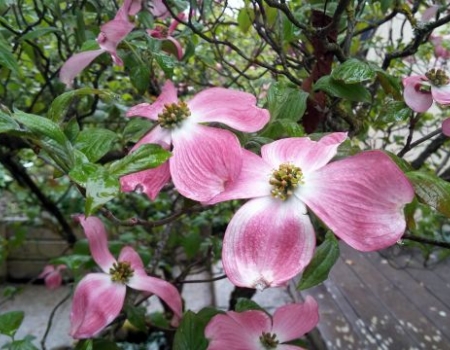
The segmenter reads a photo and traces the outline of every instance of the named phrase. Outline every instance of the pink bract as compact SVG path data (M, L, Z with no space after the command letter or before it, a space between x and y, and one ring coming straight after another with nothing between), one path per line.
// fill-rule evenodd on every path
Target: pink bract
M177 320L182 316L182 304L180 294L174 286L167 282L158 278L147 276L142 261L134 249L130 247L123 247L118 260L113 257L108 248L107 235L102 222L97 218L92 216L87 218L80 214L77 218L80 222L87 237L92 257L104 273L92 273L85 276L78 284L74 294L70 317L71 327L70 333L72 337L80 339L93 337L100 332L119 315L124 303L127 287L156 295L164 301L172 310ZM118 266L124 271L129 271L128 275L120 274L116 275L115 272ZM118 280L117 276L123 278Z
M66 267L65 265L57 265L56 267L53 265L46 265L43 270L38 276L38 278L43 278L45 282L46 287L51 290L56 289L60 287L62 283L62 276L61 271L67 268Z
M411 76L403 79L405 103L414 111L420 113L427 111L433 103L433 100L442 105L450 105L450 84L442 86L436 86L432 84L426 76Z
M228 225L223 242L222 261L228 277L237 286L261 289L284 285L308 264L313 255L315 244L315 234L307 213L309 209L339 237L354 248L363 251L373 251L393 245L403 235L406 225L402 208L414 198L414 188L393 161L381 151L369 151L337 161L328 163L336 154L338 146L346 139L346 133L332 133L315 142L307 138L291 138L279 140L261 147L261 158L248 151L243 151L243 165L239 178L228 186L224 192L210 200L207 204L212 204L227 200L253 198L238 210ZM282 180L276 177L289 167L298 180L297 186L291 186L293 180Z
M137 11L137 7L135 3L129 0L126 0L124 4L118 11L114 19L102 25L100 29L100 33L97 38L97 42L101 48L97 50L87 51L75 54L67 60L61 68L60 73L60 80L69 87L72 85L73 79L93 61L97 57L107 51L111 56L115 64L120 66L124 64L117 54L117 46L132 30L135 25L128 20L128 14L131 9L132 12Z
M171 176L176 188L183 196L199 201L207 201L224 191L225 187L237 179L241 170L242 162L241 158L242 150L236 136L231 131L202 125L211 122L222 123L243 132L254 132L259 130L270 120L269 112L256 106L256 99L253 95L239 91L221 88L210 88L199 93L185 103L190 115L172 128L165 128L160 124L155 127L135 145L132 151L144 143L157 143L166 148L172 144L172 156L166 164L156 168L121 177L122 191L129 191L138 188L148 195L151 199L155 198L164 184L164 180ZM145 103L135 106L128 111L127 116L141 116L156 121L167 111L167 105L180 105L175 87L172 82L167 81L163 87L162 92L155 102L151 104Z
M308 295L304 303L288 304L277 309L272 317L260 310L250 310L239 313L232 311L214 316L205 329L205 335L209 342L207 350L229 350L233 349L258 350L265 349L262 338L267 337L271 337L276 344L276 349L285 350L289 350L302 349L299 347L282 343L291 341L300 338L315 327L319 321L318 306L315 300Z

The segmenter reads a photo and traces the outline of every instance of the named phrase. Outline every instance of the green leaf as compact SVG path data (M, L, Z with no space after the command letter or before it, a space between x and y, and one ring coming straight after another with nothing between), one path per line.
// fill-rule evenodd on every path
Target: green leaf
M321 90L332 96L338 97L352 101L361 102L371 102L371 96L368 90L362 85L358 83L352 84L345 84L339 81L333 79L329 76L324 76L317 81L314 85L314 90Z
M76 117L72 117L68 122L63 125L63 131L65 135L66 135L70 142L74 143L80 131L80 128Z
M75 271L91 260L91 259L90 255L84 255L73 254L69 255L63 256L50 260L53 265L63 265L67 266L67 268L73 271Z
M184 350L189 349L204 350L208 347L208 342L204 335L204 329L211 318L221 312L211 308L203 308L197 315L191 311L188 311L184 314L180 324L175 334L174 341L173 350Z
M133 86L137 89L139 93L143 94L148 88L150 84L150 74L151 74L149 66L145 65L139 65L131 68L130 73L130 79Z
M251 299L243 298L239 298L236 304L235 309L236 312L242 312L250 310L258 310L266 312L261 306L252 300Z
M273 140L285 137L300 137L305 135L303 127L299 124L290 120L284 119L278 119L271 123L261 132L261 136L269 138Z
M49 33L60 32L60 29L53 27L45 27L43 28L37 28L20 37L20 41L37 39Z
M275 120L279 118L292 120L296 122L300 121L306 109L306 102L309 95L307 92L296 88L288 87L283 86L281 83L273 83L268 90L268 106L272 119Z
M8 69L12 72L17 75L20 75L20 70L19 66L15 57L12 53L11 51L12 47L4 42L5 41L0 40L0 67L2 66Z
M75 166L69 173L69 177L76 183L82 187L86 188L89 178L94 177L96 173L98 173L105 170L99 165L91 163L80 163Z
M317 248L313 258L302 274L302 277L297 287L300 290L304 290L320 284L328 278L329 273L336 262L340 254L338 242L334 235L330 232L327 232L324 242Z
M73 165L74 159L72 146L67 138L59 126L59 125L46 118L35 115L29 114L16 110L13 115L16 120L27 128L32 134L31 138L35 144L44 149L48 154L58 165L64 169L68 169Z
M137 307L129 305L128 304L125 311L126 311L127 318L131 324L139 330L144 331L144 333L147 329L146 320L146 309L143 307Z
M0 315L0 334L6 335L12 337L13 337L20 326L23 320L24 316L24 312L22 311L12 311Z
M241 9L240 8L237 19L238 23L238 26L242 33L247 33L251 27L255 17L254 12L253 10L248 7L245 7Z
M83 339L79 341L78 342L74 350L93 350L93 340L91 339Z
M375 67L375 72L376 70L377 77L383 89L387 95L392 95L395 100L399 101L403 101L402 90L402 86L398 78L391 75L379 68Z
M127 124L123 130L122 137L127 141L132 141L136 142L142 138L152 127L154 124L152 121L146 118L132 118Z
M19 340L14 341L9 344L8 350L38 350L38 348L33 345L32 340L35 338L33 337L26 337L25 339Z
M64 93L56 98L52 103L48 112L48 118L54 122L58 122L62 121L74 98L77 97L89 95L97 95L107 101L110 101L119 97L117 95L109 91L102 90L87 87L74 90L72 90Z
M86 186L86 197L85 212L86 216L90 216L100 207L114 198L119 194L120 190L120 184L118 178L103 172L94 174L92 177L89 177Z
M120 176L156 167L162 164L170 158L171 153L165 150L161 146L154 144L143 144L135 151L123 158L112 163L109 168L109 172L114 175Z
M4 112L0 110L0 133L5 133L9 131L17 131L21 129L20 126L11 116Z
M381 112L378 118L382 121L388 123L395 123L404 121L408 120L411 115L412 111L403 101L395 101L391 100L382 107L384 107Z
M85 129L79 133L79 134L74 145L77 149L84 153L91 162L95 162L105 155L109 151L111 150L118 138L117 134L107 129L96 128L94 129Z
M339 65L332 71L331 76L332 79L342 82L346 84L351 84L360 83L366 81L371 81L375 79L376 75L375 71L371 67L370 65L366 63L356 59L352 58Z
M110 340L104 339L94 339L93 342L92 346L92 350L121 350L121 348L114 342Z
M155 57L156 61L160 67L164 72L166 76L166 78L171 79L175 65L175 59L172 57L163 53L153 53L154 57Z
M412 172L405 173L412 183L416 194L419 198L421 202L426 204L434 208L441 213L450 218L450 184L444 180L433 174L420 171L412 171Z

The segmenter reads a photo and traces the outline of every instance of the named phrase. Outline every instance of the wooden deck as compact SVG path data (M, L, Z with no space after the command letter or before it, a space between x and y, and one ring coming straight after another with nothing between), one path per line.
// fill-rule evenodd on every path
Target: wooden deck
M369 350L376 349L386 350L423 349L450 350L450 260L425 269L420 254L414 254L411 249L405 249L394 247L381 252L361 253L341 243L341 256L331 272L330 277L325 283L302 293L314 296L319 303L321 318L318 329L328 349Z

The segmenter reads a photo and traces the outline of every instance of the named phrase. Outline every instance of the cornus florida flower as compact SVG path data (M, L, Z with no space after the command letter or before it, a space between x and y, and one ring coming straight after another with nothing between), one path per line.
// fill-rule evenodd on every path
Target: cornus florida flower
M442 105L446 105L450 104L450 79L444 71L440 69L432 69L423 76L411 76L403 79L405 103L413 110L420 113L428 110L433 103L433 100Z
M346 133L333 133L316 142L306 138L291 138L278 140L261 148L262 159L249 151L243 150L243 166L239 178L222 193L207 203L211 204L226 200L242 198L254 198L239 209L228 225L223 242L222 261L228 277L237 286L262 289L269 287L284 285L307 265L312 257L315 245L315 233L307 212L307 206L337 235L353 248L363 251L377 250L394 244L402 235L406 225L402 208L414 198L414 191L407 178L389 157L380 151L369 151L327 164L335 156L338 147L346 138Z
M46 287L51 290L56 289L60 287L62 283L62 278L61 271L67 268L66 267L65 265L57 265L56 267L53 265L46 265L43 270L38 276L38 278L43 278L45 282Z
M108 249L106 232L102 223L97 217L91 217L85 218L82 214L78 218L86 234L91 252L93 258L103 271L103 273L92 273L85 276L79 283L74 294L70 317L71 327L70 334L75 338L89 338L95 336L118 316L124 304L127 286L134 289L155 294L165 302L173 311L176 318L181 318L182 306L181 298L176 288L169 283L158 278L147 276L142 261L134 249L130 247L123 247L118 260L113 257Z
M177 60L181 60L183 56L183 50L181 45L179 41L172 36L173 33L177 27L180 22L177 20L184 20L185 14L181 12L175 20L174 18L168 28L161 25L157 25L153 30L148 29L147 32L150 36L156 39L164 41L168 41L174 46L176 53ZM173 51L169 51L170 53Z
M60 73L60 80L68 86L72 85L73 79L97 57L107 51L111 56L115 64L121 66L123 62L117 54L117 46L132 30L135 26L128 19L128 14L134 13L138 12L138 7L136 1L130 0L126 0L122 7L118 11L114 19L102 25L100 29L100 33L97 38L100 49L78 53L69 58L61 68Z
M238 139L234 134L226 130L202 125L203 123L216 122L225 124L235 129L246 132L254 132L260 130L268 121L270 117L268 111L257 107L255 97L248 93L222 88L212 88L204 90L196 95L188 102L178 101L176 90L172 82L166 81L161 94L153 104L143 103L131 108L126 116L142 116L157 121L158 125L136 144L133 150L145 143L157 143L168 149L173 144L172 156L169 161L157 168L128 175L121 178L122 191L132 191L138 188L145 192L152 200L156 197L163 186L171 177L178 191L183 195L196 201L208 201L223 191L227 185L237 178L241 170L242 162L241 158L242 152Z
M302 349L299 347L282 343L300 338L306 333L312 330L317 324L319 320L318 309L317 303L312 297L308 296L303 304L299 303L285 305L277 309L272 317L263 311L255 310L245 311L241 313L230 311L225 314L221 314L214 316L208 324L205 330L205 335L209 342L208 350L267 350L272 349L283 350L289 350Z

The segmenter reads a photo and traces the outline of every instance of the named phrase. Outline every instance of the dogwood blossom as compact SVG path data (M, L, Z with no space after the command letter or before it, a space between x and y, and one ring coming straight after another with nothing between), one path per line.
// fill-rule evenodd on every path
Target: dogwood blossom
M433 103L433 100L442 105L450 105L450 79L444 71L440 69L432 69L423 76L411 76L403 79L405 103L413 110L420 113L428 110Z
M259 130L270 120L269 112L256 106L256 98L251 94L235 90L220 88L210 88L202 91L186 102L178 100L176 89L172 82L167 81L163 87L162 92L153 104L143 103L133 107L128 111L127 116L142 116L159 122L154 128L136 144L132 151L144 143L157 143L168 149L172 145L172 156L168 162L157 168L143 171L125 176L121 178L122 191L132 191L139 188L152 199L156 197L163 186L171 177L178 191L183 195L196 201L207 201L223 191L227 184L234 181L240 174L242 163L241 157L242 150L236 136L230 131L214 127L210 127L202 124L213 122L225 124L232 128L245 132L254 132Z
M263 146L261 150L262 158L248 151L243 151L243 166L239 178L228 186L223 192L207 203L211 204L231 199L252 198L237 211L228 225L223 242L222 261L227 276L237 286L261 289L283 285L306 267L313 255L315 244L315 232L307 214L308 208L338 236L353 248L363 251L379 250L393 244L403 235L406 225L402 208L414 198L414 188L393 161L381 151L369 151L327 164L336 154L338 146L347 138L346 133L332 133L315 142L306 137L282 139Z
M147 275L140 257L132 247L123 247L118 260L113 257L108 248L106 231L100 219L93 216L86 218L82 214L78 218L86 234L93 259L102 269L103 273L89 273L78 284L75 291L70 316L71 327L70 334L77 339L94 337L118 316L124 304L127 287L156 295L164 301L173 311L177 319L181 318L182 306L180 294L174 286L164 280Z
M45 283L46 287L51 290L56 289L60 287L62 283L62 278L61 271L67 268L66 267L65 265L57 265L56 267L53 265L46 265L43 270L38 276L38 278L43 278Z
M268 349L289 350L302 349L299 347L282 343L300 338L315 327L319 321L318 306L316 302L312 297L308 296L303 304L299 303L285 305L277 309L272 317L263 311L257 310L250 310L238 313L239 312L230 311L225 314L220 314L213 317L205 329L205 335L209 342L207 350L229 350L234 349L257 350Z
M175 30L180 22L177 20L183 20L186 14L182 13L177 16L179 17L172 20L168 28L161 25L157 25L154 29L148 29L147 32L150 36L158 40L169 41L174 47L176 51L176 56L178 60L181 60L183 56L183 49L179 41L175 38L172 35Z
M108 52L116 65L122 66L123 62L117 53L117 46L132 30L134 28L134 24L129 21L128 16L130 10L134 13L134 11L138 10L132 0L126 0L123 6L118 11L114 19L102 25L100 29L100 33L97 38L100 49L81 52L73 55L65 62L60 71L60 80L69 87L72 85L73 79L93 61L97 57L103 53Z

